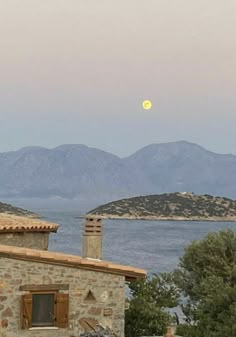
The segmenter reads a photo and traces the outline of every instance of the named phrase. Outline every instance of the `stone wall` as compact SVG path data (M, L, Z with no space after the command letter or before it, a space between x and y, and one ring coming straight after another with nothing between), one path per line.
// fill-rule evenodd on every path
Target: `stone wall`
M49 233L45 232L24 232L16 233L18 232L14 233L0 233L0 244L1 244L20 247L32 248L33 249L48 250L48 243Z
M15 260L10 258L0 257L0 319L2 326L7 327L3 329L6 337L77 337L83 330L81 322L85 319L91 318L96 320L100 324L108 327L114 331L118 336L122 337L124 333L124 296L125 278L122 276L61 266L28 261ZM20 315L21 301L21 296L29 292L20 290L20 286L47 284L69 284L69 290L63 290L64 293L69 293L69 327L66 329L58 329L52 330L45 328L37 331L33 330L25 330L21 329ZM86 298L90 290L94 296L93 300Z

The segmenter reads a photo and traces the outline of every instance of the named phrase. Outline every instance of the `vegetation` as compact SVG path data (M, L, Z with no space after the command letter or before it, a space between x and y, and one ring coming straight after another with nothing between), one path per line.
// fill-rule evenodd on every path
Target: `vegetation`
M148 278L131 285L131 292L133 296L130 302L130 308L127 312L126 317L126 337L163 334L171 319L165 308L174 307L178 301L180 293L184 299L184 303L182 309L187 318L188 324L181 325L177 326L176 334L185 337L217 337L236 336L236 233L230 230L227 230L216 233L212 233L206 236L203 240L195 241L186 248L183 256L180 260L179 267L172 273L161 276L156 275L152 278Z
M23 216L27 216L36 217L39 216L34 213L27 210L21 208L15 207L9 204L0 202L0 213L10 214L14 215Z
M189 337L199 337L203 336L206 337L206 336L201 334L197 326L194 326L186 324L181 324L177 326L176 333L178 336Z
M125 322L125 337L152 336L159 334L162 335L166 332L166 328L170 323L172 319L169 313L164 309L177 306L178 291L172 280L171 275L163 274L161 275L155 275L152 277L148 277L143 280L140 280L130 284L131 296L129 309L126 311Z
M140 218L173 219L200 220L204 219L211 220L217 220L221 219L228 220L232 220L236 221L236 201L227 198L210 196L211 195L196 195L192 193L171 193L167 194L142 196L127 199L123 199L100 206L90 211L89 214L113 218Z
M179 269L175 271L175 278L178 285L187 299L187 303L183 307L184 314L198 327L187 328L189 329L184 336L216 337L229 336L236 336L236 323L235 319L236 313L236 234L230 230L209 234L204 240L193 242L185 251L185 255L181 258ZM192 336L189 332L192 331Z

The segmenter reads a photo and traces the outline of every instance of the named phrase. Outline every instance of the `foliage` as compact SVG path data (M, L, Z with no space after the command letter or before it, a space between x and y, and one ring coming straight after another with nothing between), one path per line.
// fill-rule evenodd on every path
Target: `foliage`
M130 305L128 310L126 311L125 322L125 337L152 336L165 333L167 325L171 322L171 317L165 309L176 306L178 301L178 292L176 287L173 283L172 276L167 274L163 274L161 275L154 275L151 277L146 277L145 279L134 282L129 285L131 293Z
M0 202L0 213L4 213L9 214L23 216L33 216L37 217L37 214L34 213L24 209L13 206L9 204Z
M150 195L135 197L114 201L98 207L88 212L91 214L106 214L120 217L130 215L134 215L143 217L148 216L153 216L178 217L183 217L187 218L191 217L195 217L199 218L236 216L236 201L221 197L216 197L208 195L196 195L192 193L186 193L186 194L175 192L177 193L166 193L159 195Z
M193 326L185 324L180 324L182 325L178 325L175 332L176 334L176 335L184 337L199 337L201 336L197 326Z
M184 313L197 325L197 329L194 327L189 327L188 337L217 337L236 336L236 323L235 319L236 315L236 233L229 230L208 234L204 240L194 242L186 248L184 256L181 258L179 267L175 272L175 279L177 284L180 288L187 299L187 303L183 306Z

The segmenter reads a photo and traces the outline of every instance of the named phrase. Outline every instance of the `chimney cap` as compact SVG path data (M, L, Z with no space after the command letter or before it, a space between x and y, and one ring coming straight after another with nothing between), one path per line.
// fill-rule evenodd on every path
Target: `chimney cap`
M94 214L89 215L91 214L87 214L83 217L88 221L93 221L94 220L101 221L102 219L102 217L98 215L92 215Z

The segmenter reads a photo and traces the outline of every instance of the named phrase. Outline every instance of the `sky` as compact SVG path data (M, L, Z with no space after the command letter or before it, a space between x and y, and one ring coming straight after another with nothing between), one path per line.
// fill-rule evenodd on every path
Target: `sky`
M228 0L60 0L1 0L0 5L0 152L16 150L25 146L41 146L52 148L62 144L84 144L124 157L149 144L185 140L198 144L214 152L236 154L236 0ZM143 99L151 99L153 106L151 110L142 110Z

